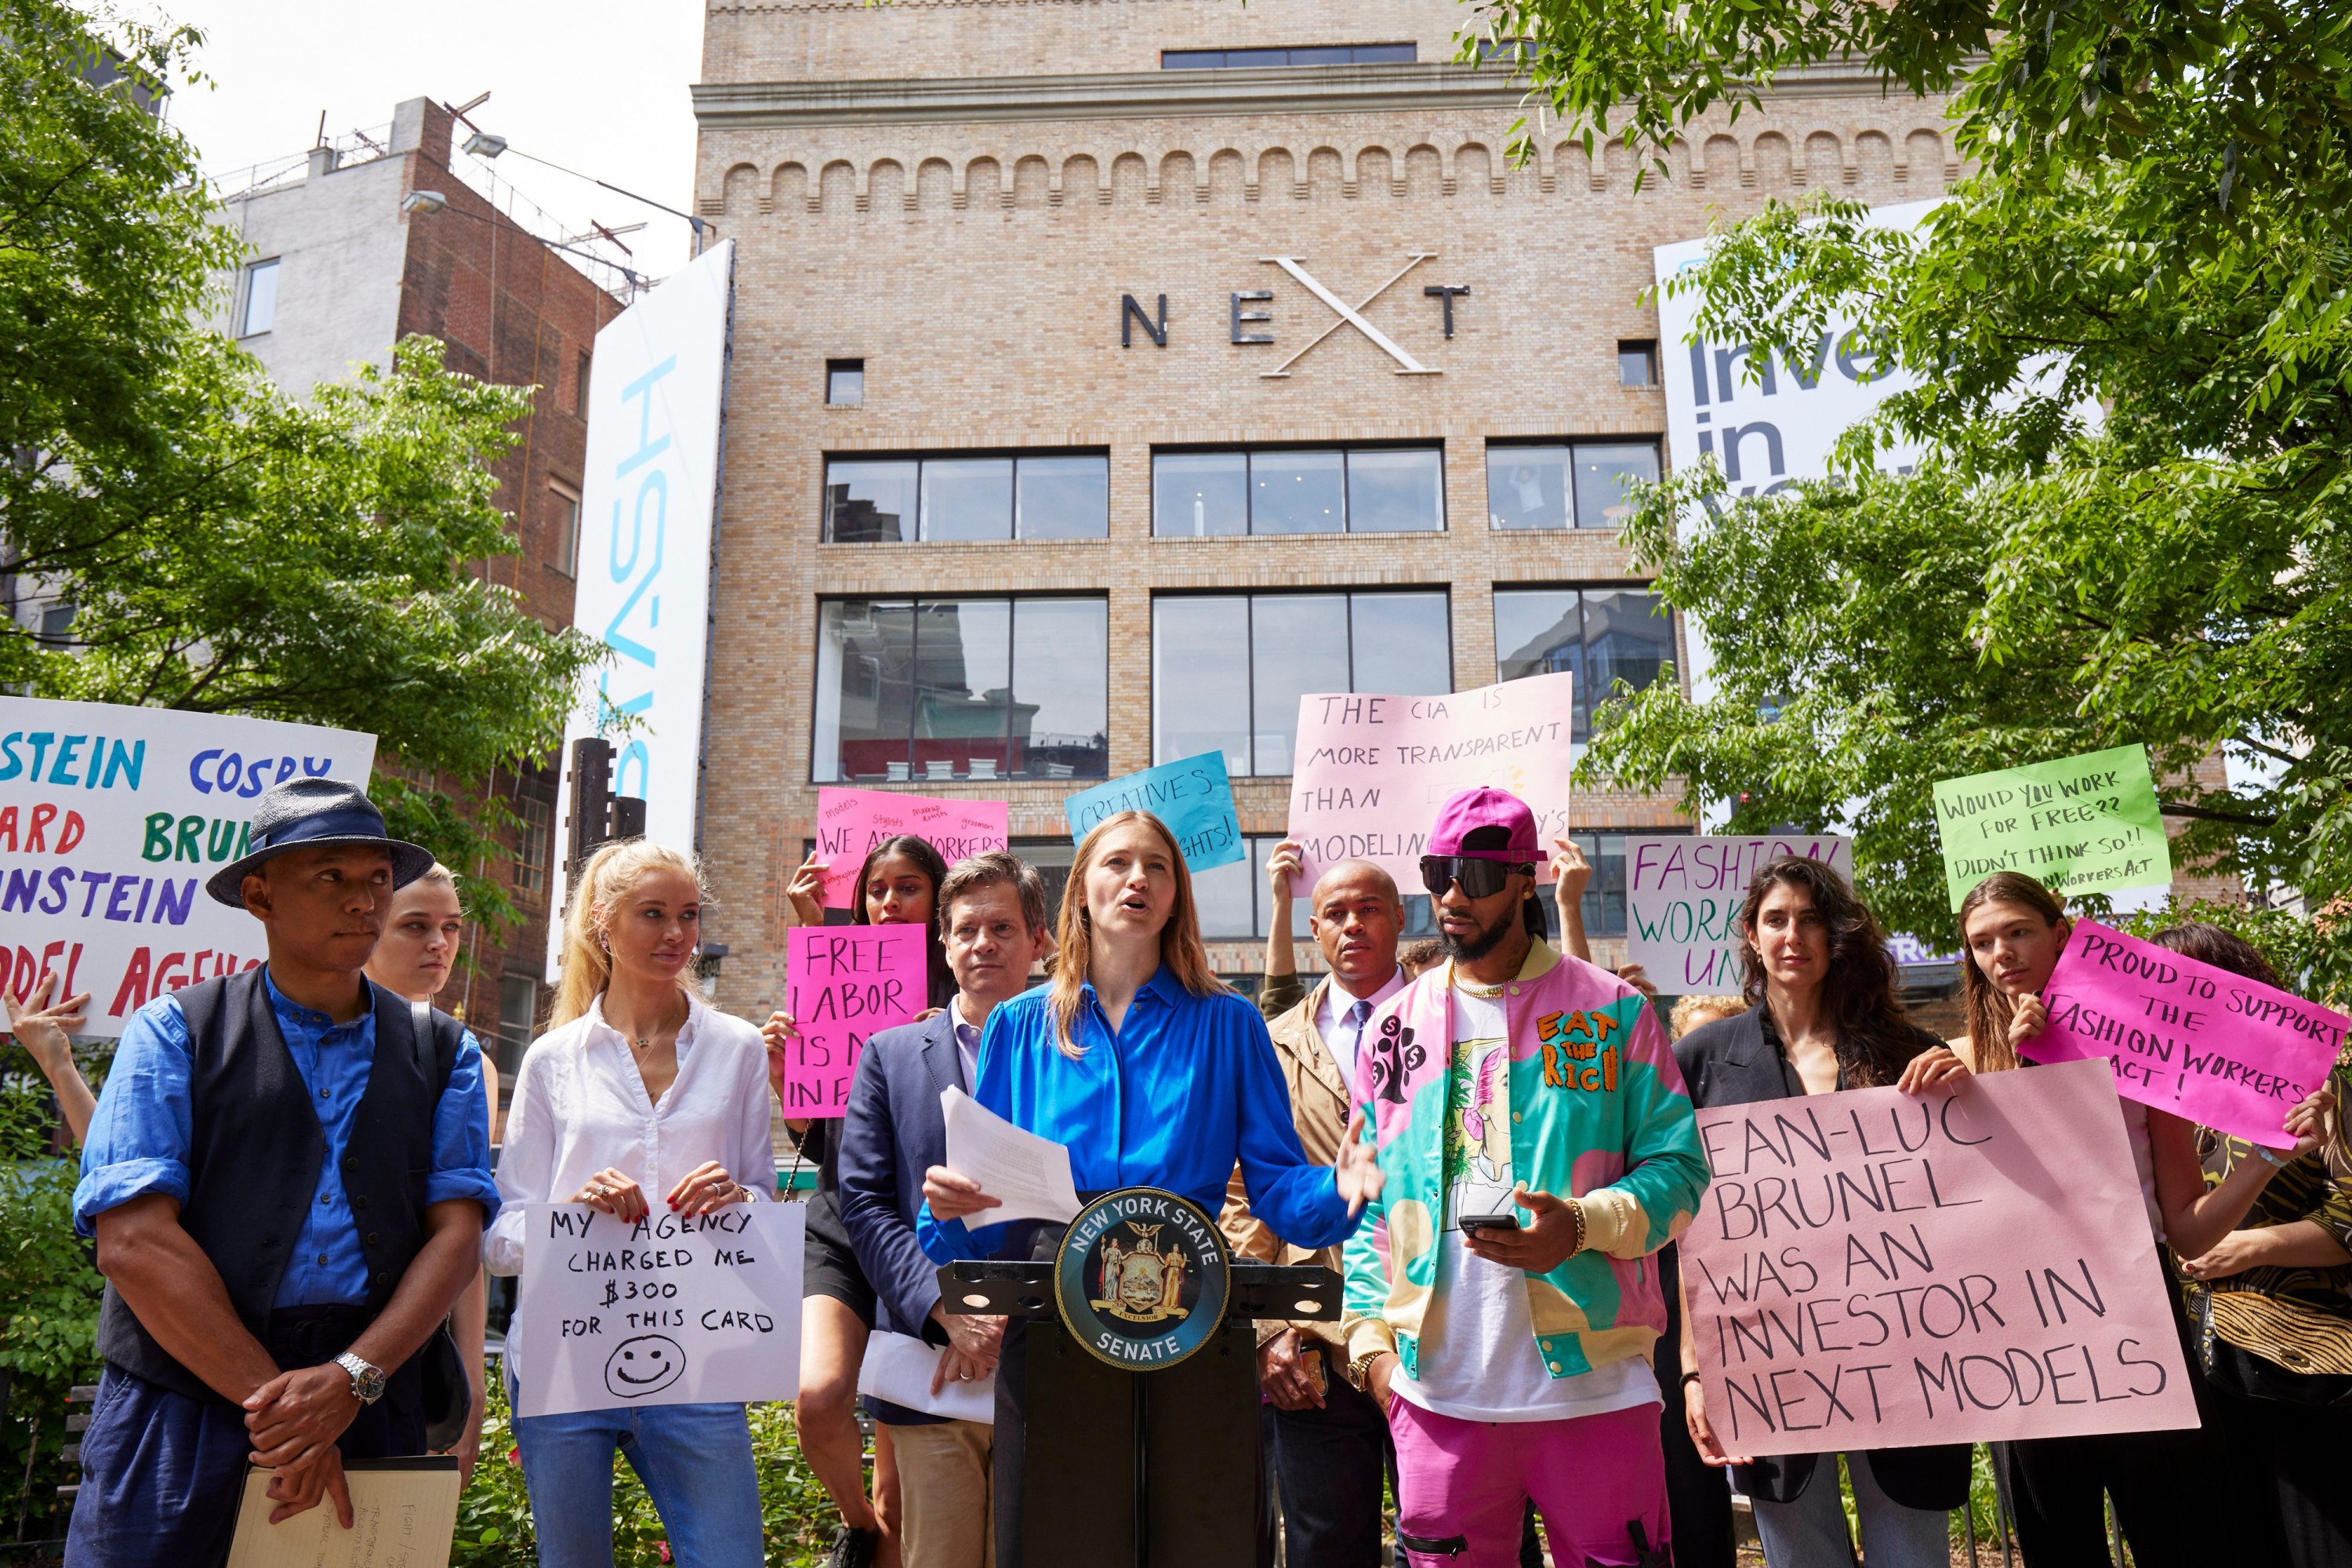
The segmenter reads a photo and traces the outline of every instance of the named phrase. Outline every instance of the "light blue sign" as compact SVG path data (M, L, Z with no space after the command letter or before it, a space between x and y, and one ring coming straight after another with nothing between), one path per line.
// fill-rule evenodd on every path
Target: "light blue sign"
M1066 798L1066 809L1075 842L1107 817L1129 809L1146 810L1160 819L1174 835L1190 870L1196 872L1243 860L1246 855L1223 752L1213 751L1131 773Z

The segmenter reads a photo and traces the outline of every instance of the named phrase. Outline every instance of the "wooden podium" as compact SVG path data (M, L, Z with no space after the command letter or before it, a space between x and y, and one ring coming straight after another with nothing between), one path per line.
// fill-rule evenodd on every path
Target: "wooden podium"
M1088 1206L1064 1238L1056 1227L1036 1240L1057 1250L1060 1259L958 1262L942 1268L942 1303L950 1314L1002 1314L1013 1319L998 1375L1000 1559L1017 1547L1019 1568L1057 1568L1080 1563L1105 1568L1252 1568L1256 1559L1262 1465L1254 1320L1337 1321L1341 1281L1328 1268L1214 1260L1224 1279L1216 1324L1167 1365L1130 1371L1088 1348L1057 1300L1057 1266L1067 1281L1080 1278L1071 1249L1096 1209L1127 1195L1119 1193ZM1087 1297L1102 1293L1114 1308L1121 1299L1103 1270L1099 1230L1076 1310L1087 1321ZM1108 1256L1149 1293L1164 1254L1113 1247ZM1206 1310L1189 1293L1184 1299L1197 1318ZM1017 1413L1020 1432L1003 1430Z

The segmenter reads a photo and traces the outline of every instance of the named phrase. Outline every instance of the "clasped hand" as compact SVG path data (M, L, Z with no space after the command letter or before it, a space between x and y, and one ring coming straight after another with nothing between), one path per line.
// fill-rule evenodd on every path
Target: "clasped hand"
M336 1442L362 1408L347 1371L332 1363L279 1373L243 1401L253 1449L249 1462L275 1470L267 1494L278 1504L269 1517L273 1525L314 1508L323 1497L332 1497L341 1525L351 1528L353 1517Z

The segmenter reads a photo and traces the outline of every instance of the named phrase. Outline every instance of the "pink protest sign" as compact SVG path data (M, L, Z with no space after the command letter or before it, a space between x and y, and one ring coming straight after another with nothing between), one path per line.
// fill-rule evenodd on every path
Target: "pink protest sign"
M2352 1018L2226 970L2180 955L2094 921L2077 921L2045 992L2050 1024L2020 1049L2037 1063L2108 1058L2122 1095L2227 1133L2279 1149L2295 1142L2282 1128L2288 1110L2325 1082L2352 1026Z
M1696 1119L1714 1179L1680 1247L1683 1283L1710 1426L1727 1454L1745 1457L2194 1426L2199 1420L2110 1075L2089 1063L1979 1077L1955 1091L1907 1096L1891 1088L1856 1090L1700 1110Z
M1525 800L1535 816L1540 847L1538 875L1548 881L1551 838L1568 832L1573 676L1560 671L1447 695L1309 694L1301 697L1287 832L1302 847L1301 892L1310 888L1326 865L1355 858L1379 863L1409 893L1423 886L1417 866L1440 805L1456 792L1484 784L1507 790Z
M782 1104L787 1117L832 1118L844 1114L857 1059L866 1039L876 1032L911 1022L927 1007L925 928L916 924L796 927L788 931L789 1011L798 1033L787 1045Z
M929 841L950 865L978 852L1006 849L1009 839L1007 802L940 798L847 788L819 789L815 852L828 864L824 881L824 905L843 910L853 906L854 883L864 859L876 845L891 837L911 834Z

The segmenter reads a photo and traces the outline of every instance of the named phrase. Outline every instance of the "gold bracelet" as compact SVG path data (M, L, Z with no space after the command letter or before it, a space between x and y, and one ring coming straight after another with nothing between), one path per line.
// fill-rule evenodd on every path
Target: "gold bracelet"
M1576 1221L1576 1235L1573 1247L1570 1254L1571 1258L1580 1254L1586 1248L1587 1232L1587 1222L1581 1207L1581 1200L1571 1197L1569 1202Z

